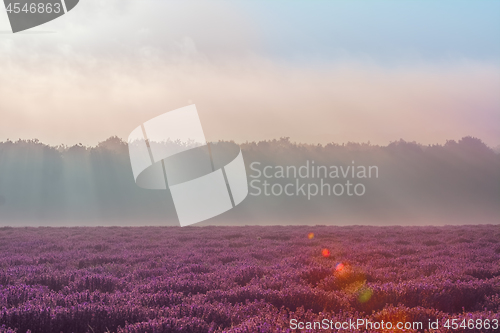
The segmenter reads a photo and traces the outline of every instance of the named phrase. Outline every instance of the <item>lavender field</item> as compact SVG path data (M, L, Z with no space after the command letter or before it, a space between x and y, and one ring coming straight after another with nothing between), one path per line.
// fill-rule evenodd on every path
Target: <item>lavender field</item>
M291 332L290 321L314 322L324 320L341 321L364 318L372 321L415 322L441 321L439 332L482 332L495 330L459 328L453 330L442 327L447 319L500 319L500 226L477 225L445 227L336 227L326 226L304 227L234 227L48 228L0 228L0 332Z

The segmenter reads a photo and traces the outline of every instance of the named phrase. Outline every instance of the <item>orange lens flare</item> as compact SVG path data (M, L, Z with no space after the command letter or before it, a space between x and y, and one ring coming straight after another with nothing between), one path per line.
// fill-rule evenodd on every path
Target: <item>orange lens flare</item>
M338 265L337 263L335 270L338 272L342 271L344 269L344 265L343 263L339 263Z
M329 250L325 248L325 249L322 250L322 254L324 258L325 256L325 258L330 256L330 252Z
M308 234L308 239L313 239L314 237L314 232L313 234L312 232Z

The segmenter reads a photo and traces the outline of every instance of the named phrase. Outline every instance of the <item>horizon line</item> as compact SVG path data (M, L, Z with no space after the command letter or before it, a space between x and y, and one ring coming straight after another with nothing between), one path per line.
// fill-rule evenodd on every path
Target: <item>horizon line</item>
M466 135L457 140L448 138L444 144L439 143L425 144L420 143L414 140L412 141L408 141L402 138L390 141L387 145L376 144L372 144L370 140L366 142L357 142L351 141L339 143L334 141L326 143L310 143L294 141L290 141L290 137L283 137L271 139L258 140L241 142L237 142L234 140L221 139L217 141L208 141L208 143L218 143L222 142L229 143L234 143L238 145L253 144L277 142L286 142L293 145L306 146L325 147L329 145L343 146L354 145L362 145L374 147L386 147L392 144L399 143L406 143L415 144L422 147L439 146L443 146L450 142L458 142L469 138L478 140L486 146L498 153L500 153L500 143L495 146L492 146L488 144L480 138L470 135ZM24 142L25 143L34 143L39 144L53 148L60 149L76 147L95 148L106 142L117 139L123 144L128 145L127 141L117 135L113 135L94 145L85 145L81 143L69 145L62 143L55 145L43 142L36 138L24 139L19 137L15 142L9 138L3 141L0 141L0 144Z

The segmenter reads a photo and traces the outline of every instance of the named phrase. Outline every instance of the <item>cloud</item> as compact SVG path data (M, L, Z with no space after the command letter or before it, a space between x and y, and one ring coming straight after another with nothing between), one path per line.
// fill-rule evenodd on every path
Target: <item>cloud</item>
M298 61L266 53L265 45L255 17L244 12L243 7L224 1L189 1L185 2L155 1L101 1L87 0L80 3L78 8L63 18L43 26L43 30L55 30L52 34L0 35L0 139L36 138L51 144L96 143L112 135L125 138L136 125L159 114L193 103L197 104L207 137L211 139L257 140L289 136L293 140L307 142L325 142L367 141L384 144L400 138L427 143L435 143L468 135L478 136L494 147L500 142L500 68L495 61L454 59L448 62L413 61L408 63L388 66L374 61L371 57L316 58L312 56ZM6 21L0 17L0 27L5 27Z
M280 64L261 58L239 58L225 64L216 64L197 56L176 61L163 61L153 52L145 53L134 61L111 61L87 58L75 63L44 67L31 71L25 67L14 64L4 68L0 81L1 138L36 138L49 143L81 143L93 144L115 134L125 138L129 131L144 121L164 112L196 102L209 139L255 140L289 136L294 140L308 142L324 142L366 141L384 143L401 138L427 143L434 143L469 135L477 136L492 144L499 142L500 70L495 65L477 64L457 64L445 67L424 66L389 69L361 63L323 64L317 66L303 67Z

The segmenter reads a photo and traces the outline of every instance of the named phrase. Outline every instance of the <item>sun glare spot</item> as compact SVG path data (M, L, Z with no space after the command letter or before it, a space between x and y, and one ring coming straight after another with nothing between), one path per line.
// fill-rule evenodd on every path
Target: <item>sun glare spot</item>
M339 263L338 265L337 263L335 270L338 272L342 271L344 269L344 265L343 263Z
M308 239L313 239L314 237L314 232L313 234L312 232L308 234Z
M361 290L359 294L358 299L360 303L365 303L369 301L371 299L373 292L370 288L366 288L366 289Z
M325 248L325 249L322 250L322 254L324 258L325 256L325 258L330 256L330 252L329 250Z

